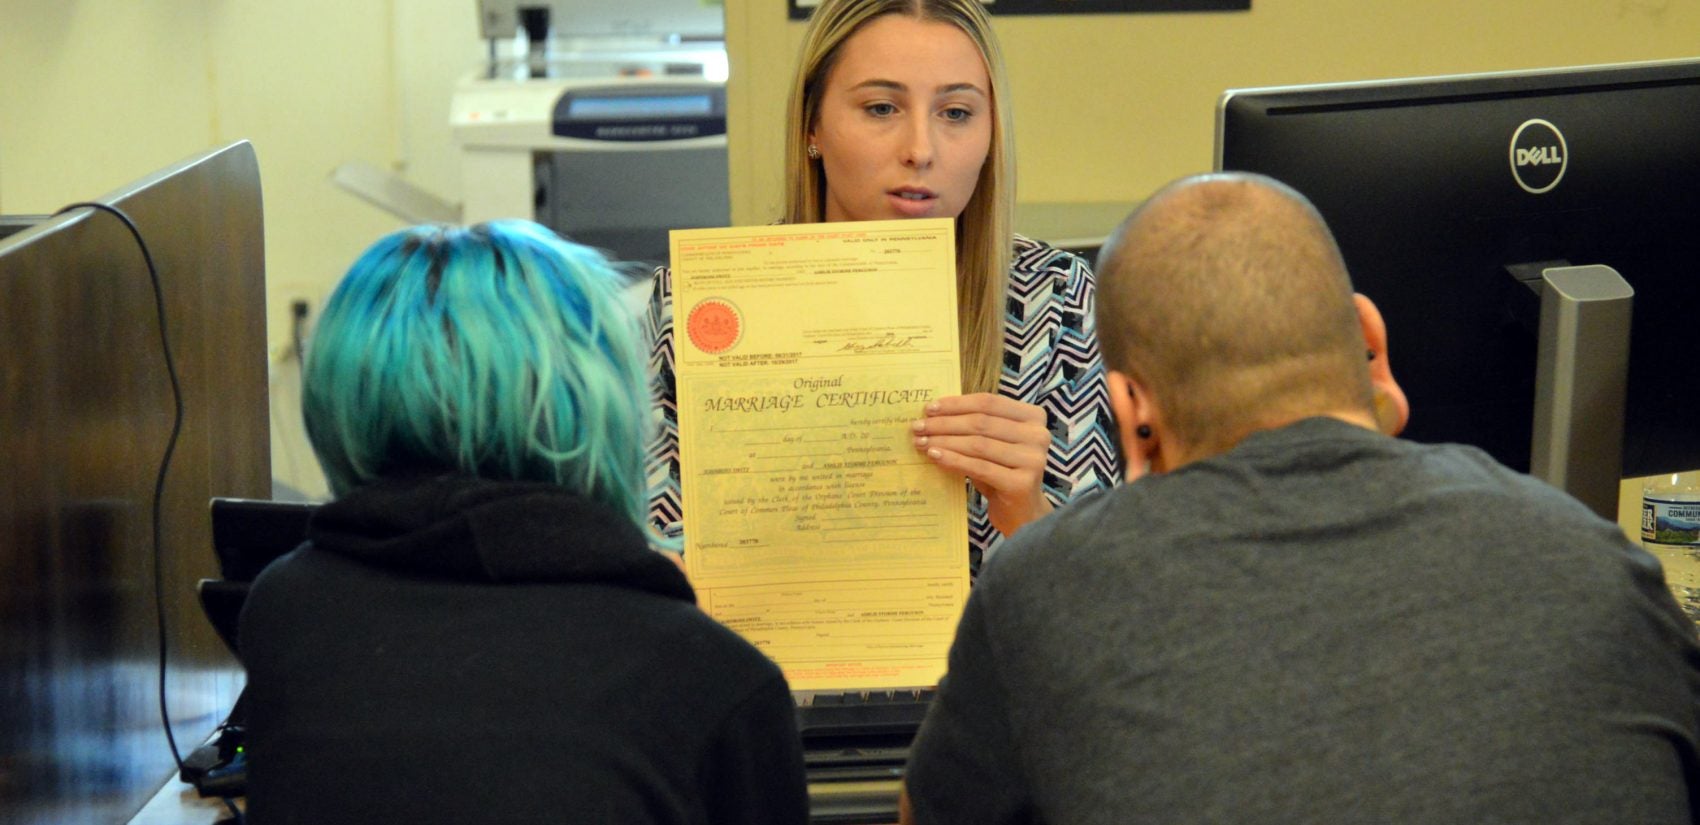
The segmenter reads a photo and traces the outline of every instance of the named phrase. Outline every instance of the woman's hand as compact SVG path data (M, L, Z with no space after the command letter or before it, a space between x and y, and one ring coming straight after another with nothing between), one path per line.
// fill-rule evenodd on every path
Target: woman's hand
M926 407L923 418L913 423L914 445L938 466L967 478L988 501L988 515L993 526L1008 537L1021 527L1052 510L1042 491L1042 480L1051 439L1043 409L989 392L941 398Z

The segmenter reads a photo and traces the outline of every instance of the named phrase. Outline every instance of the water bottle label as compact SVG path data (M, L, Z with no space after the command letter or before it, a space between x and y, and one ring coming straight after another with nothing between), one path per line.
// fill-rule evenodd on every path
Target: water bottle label
M1643 541L1671 545L1700 545L1700 501L1675 501L1644 496L1643 501L1641 525Z

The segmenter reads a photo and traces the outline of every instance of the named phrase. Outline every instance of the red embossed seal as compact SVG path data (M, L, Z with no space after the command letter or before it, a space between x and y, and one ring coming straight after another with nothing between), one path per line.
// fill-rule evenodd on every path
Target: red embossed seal
M741 338L743 328L742 315L732 303L720 298L707 298L697 303L688 314L685 326L689 340L699 350L707 354L719 354L732 349Z

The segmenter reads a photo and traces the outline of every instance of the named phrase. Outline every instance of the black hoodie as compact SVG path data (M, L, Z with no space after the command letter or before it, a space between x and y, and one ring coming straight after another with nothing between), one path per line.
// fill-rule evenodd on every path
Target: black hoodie
M434 477L372 484L318 510L306 545L273 563L257 578L241 618L240 645L249 674L248 815L253 823L438 822L803 823L808 804L790 695L778 668L747 643L697 610L690 586L672 562L649 549L638 527L611 509L548 486Z

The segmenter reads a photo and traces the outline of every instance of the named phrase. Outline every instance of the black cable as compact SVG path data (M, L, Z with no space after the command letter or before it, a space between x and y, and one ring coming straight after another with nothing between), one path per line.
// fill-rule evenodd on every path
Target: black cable
M184 408L180 383L169 342L166 306L159 274L150 250L133 220L122 210L107 204L95 202L75 202L62 207L54 216L79 208L88 208L109 213L121 220L134 239L144 259L154 294L162 351L171 386L174 408L172 429L159 465L153 492L151 513L153 566L159 657L158 691L160 715L169 748L180 776L183 770L183 760L171 726L167 701L168 645L162 546L162 506L165 481L182 427ZM242 814L230 799L224 798L224 802L237 823L243 822Z

